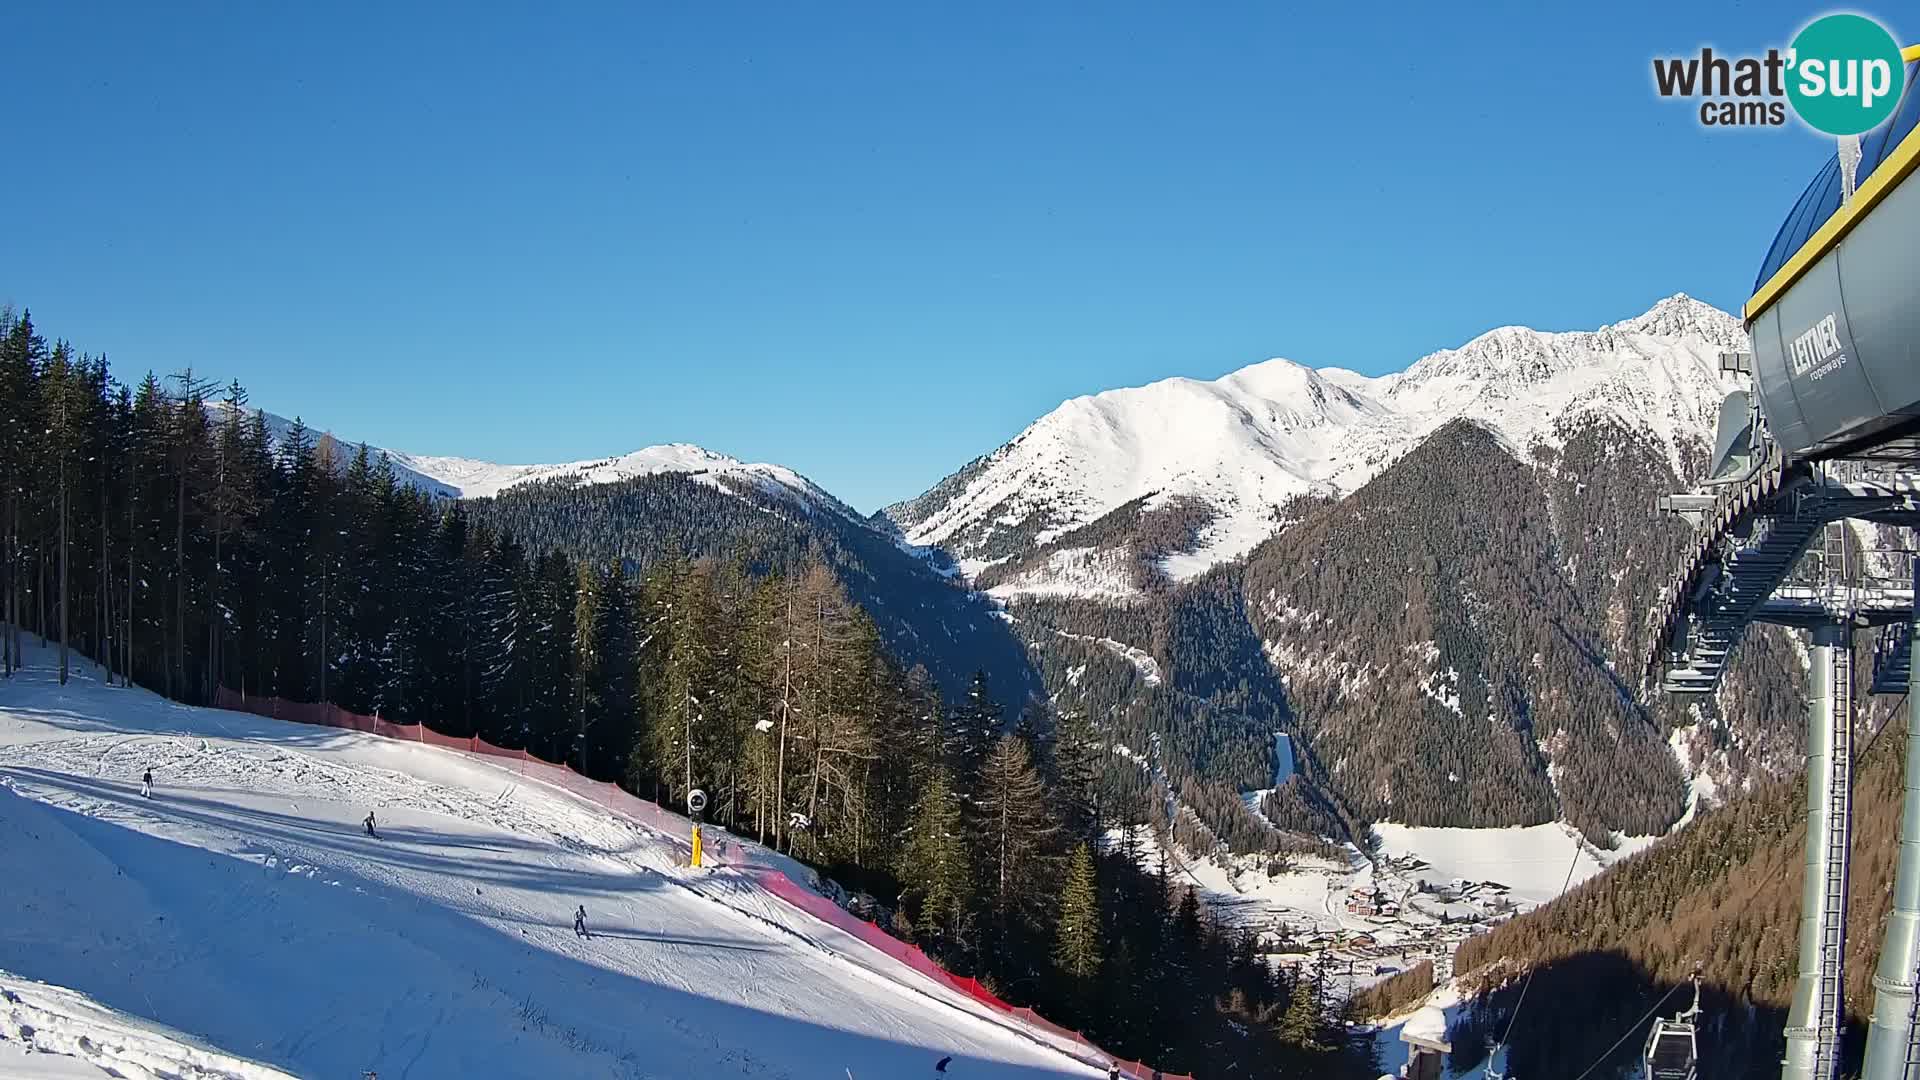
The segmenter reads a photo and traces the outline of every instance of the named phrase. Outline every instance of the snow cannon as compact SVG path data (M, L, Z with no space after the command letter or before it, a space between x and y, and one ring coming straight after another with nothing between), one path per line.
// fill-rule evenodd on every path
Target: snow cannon
M1752 376L1758 407L1784 461L1866 456L1884 447L1905 458L1920 450L1920 276L1920 181L1910 180L1920 161L1920 88L1920 45L1904 51L1908 69L1904 95L1888 123L1858 140L1858 161L1846 143L1813 178L1777 232L1742 313L1752 342Z

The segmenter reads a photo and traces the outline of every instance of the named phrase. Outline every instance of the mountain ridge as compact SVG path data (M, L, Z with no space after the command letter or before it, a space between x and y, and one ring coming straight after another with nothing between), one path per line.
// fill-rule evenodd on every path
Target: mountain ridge
M1160 571L1176 582L1248 553L1277 530L1277 509L1296 495L1342 495L1356 490L1451 418L1478 419L1522 452L1535 443L1557 444L1556 427L1562 419L1598 414L1616 417L1657 439L1678 472L1688 443L1709 433L1721 393L1716 353L1737 345L1743 335L1734 317L1679 292L1639 315L1592 330L1549 332L1514 326L1496 327L1457 347L1425 354L1402 371L1376 377L1274 357L1208 381L1181 377L1070 398L1006 442L914 497L883 509L908 544L944 549L970 578L1041 549L1144 495L1148 511L1185 496L1204 502L1210 519L1186 549L1160 558ZM1003 597L1061 590L1065 574L1034 566L1009 585L1003 568L1001 583L988 586Z
M872 525L870 520L797 471L774 463L752 463L688 442L653 444L622 454L569 462L540 464L506 464L458 456L424 454L335 437L327 428L308 427L304 421L261 410L275 443L282 443L297 423L313 438L328 437L347 447L365 446L372 455L386 454L399 481L437 496L455 499L488 498L529 485L552 483L592 485L616 483L653 475L684 474L728 492L731 484L751 484L763 493L781 496L806 508L823 508L858 523ZM208 408L224 409L224 402L213 401Z

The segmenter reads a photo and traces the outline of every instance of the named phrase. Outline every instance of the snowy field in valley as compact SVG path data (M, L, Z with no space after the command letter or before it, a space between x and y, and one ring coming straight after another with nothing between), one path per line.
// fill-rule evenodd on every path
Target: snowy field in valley
M1556 897L1570 883L1576 885L1596 875L1613 862L1644 847L1647 842L1631 842L1612 852L1601 851L1582 841L1575 829L1560 823L1492 829L1413 827L1383 823L1373 827L1380 841L1379 856L1409 858L1426 863L1431 868L1410 876L1438 885L1455 881L1496 882L1507 887L1513 900L1533 907Z
M1258 856L1196 855L1176 849L1171 872L1175 879L1192 886L1223 924L1256 929L1275 963L1310 964L1324 957L1334 983L1344 991L1357 990L1428 959L1444 974L1450 969L1452 950L1460 941L1492 923L1542 904L1652 843L1654 838L1627 838L1613 851L1598 850L1563 823L1526 827L1462 829L1375 825L1376 849L1371 860L1351 845L1343 847L1344 859L1288 857L1284 873L1269 874L1269 860ZM1134 838L1144 866L1158 870L1164 852L1159 842L1143 827ZM1349 903L1362 897L1382 904L1377 911L1355 910ZM1117 830L1107 838L1111 846L1122 842Z
M48 1076L314 1077L726 1077L887 1079L930 1076L936 1059L951 1054L955 1079L1100 1075L1032 1032L768 895L741 872L687 869L683 843L495 764L425 746L173 704L143 691L103 687L86 664L71 685L59 687L43 650L0 691L0 873L7 886L9 917L0 924L0 1074ZM584 904L591 938L576 938L571 918ZM359 822L372 809L381 836L366 837ZM153 769L154 798L141 798L140 774Z

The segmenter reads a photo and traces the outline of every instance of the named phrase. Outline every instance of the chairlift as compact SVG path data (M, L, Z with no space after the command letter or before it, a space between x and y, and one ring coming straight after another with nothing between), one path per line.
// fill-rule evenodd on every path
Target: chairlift
M1649 1034L1643 1057L1645 1080L1698 1080L1696 1021L1700 1013L1700 976L1697 972L1693 977L1694 998L1691 1006L1671 1019L1658 1019Z
M1485 1080L1509 1080L1505 1065L1506 1061L1505 1047L1489 1033L1485 1039L1487 1063L1484 1073Z

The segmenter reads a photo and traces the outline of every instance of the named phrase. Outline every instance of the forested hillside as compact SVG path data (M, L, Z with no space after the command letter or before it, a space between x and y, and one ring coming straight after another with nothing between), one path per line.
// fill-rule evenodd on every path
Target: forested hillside
M1522 462L1492 431L1464 420L1446 426L1357 493L1310 513L1256 551L1245 572L1246 604L1314 758L1324 763L1331 788L1359 818L1447 826L1529 824L1565 818L1605 845L1614 831L1638 836L1663 832L1684 809L1683 775L1667 740L1676 727L1687 726L1680 740L1700 739L1700 761L1728 773L1730 747L1746 770L1730 780L1773 775L1789 752L1776 738L1781 719L1769 703L1792 692L1800 674L1776 635L1758 634L1743 651L1720 712L1697 718L1642 692L1638 664L1651 644L1645 614L1685 532L1682 524L1655 516L1655 497L1680 485L1658 448L1607 422L1587 421Z
M103 359L41 338L26 315L0 317L0 589L5 621L0 668L11 675L27 633L58 647L61 665L97 664L112 677L201 703L221 684L254 695L314 700L532 751L661 801L678 801L690 785L708 789L720 824L764 838L878 896L881 917L953 966L1129 1055L1212 1075L1371 1076L1365 1054L1341 1046L1325 982L1260 962L1250 939L1212 926L1190 894L1140 870L1135 851L1104 852L1097 840L1120 811L1098 779L1114 755L1090 715L1027 708L1013 725L996 687L982 679L953 696L896 662L879 629L812 545L777 558L749 547L730 559L659 552L635 574L620 556L578 560L512 531L506 505L473 510L402 485L383 458L296 425L276 441L237 383L219 393L229 408L208 409L209 387L189 373L119 385ZM659 504L665 536L694 516ZM645 497L671 490L643 485L613 495Z
M1805 779L1794 776L1770 782L1695 821L1673 839L1624 862L1567 896L1460 945L1455 970L1490 991L1458 1031L1454 1046L1479 1048L1482 1032L1504 1030L1518 994L1514 976L1529 968L1538 971L1513 1035L1512 1066L1519 1076L1561 1075L1567 1063L1592 1061L1663 995L1700 970L1705 988L1701 1060L1704 1080L1772 1074L1784 1047L1784 1018L1794 984L1805 827ZM1901 813L1906 704L1904 699L1874 698L1860 718L1846 964L1846 1000L1853 1052L1857 1053L1872 1004L1872 979L1888 912Z
M875 623L887 650L909 667L920 666L949 695L964 693L977 670L991 673L996 697L1016 711L1040 686L1017 639L979 596L933 571L926 562L899 549L891 534L833 510L795 498L792 492L738 477L665 472L612 483L585 484L551 480L514 487L497 496L467 503L473 519L539 550L556 550L597 563L617 558L638 573L671 561L712 557L738 566L753 577L775 572L791 575L810 562L821 564Z
M1022 599L1009 606L1063 716L1091 717L1124 752L1108 760L1109 788L1130 818L1170 829L1189 851L1204 853L1221 846L1236 852L1323 851L1323 838L1349 839L1354 825L1323 792L1316 762L1302 757L1298 772L1258 805L1264 821L1249 808L1243 794L1273 788L1275 735L1296 731L1284 691L1263 658L1242 606L1242 568L1231 563L1176 589L1158 589L1136 603L1114 604L1085 600Z

